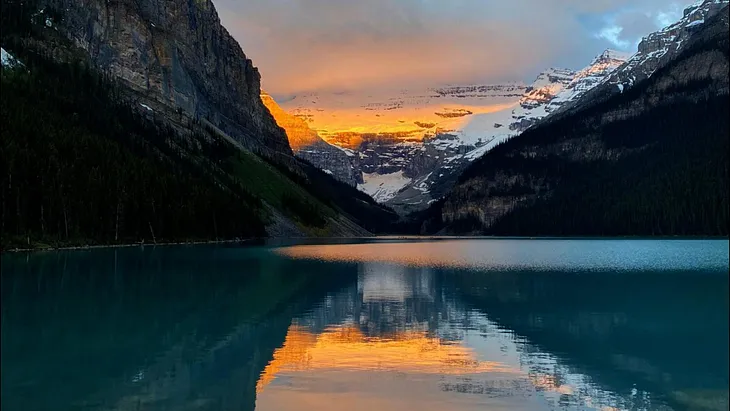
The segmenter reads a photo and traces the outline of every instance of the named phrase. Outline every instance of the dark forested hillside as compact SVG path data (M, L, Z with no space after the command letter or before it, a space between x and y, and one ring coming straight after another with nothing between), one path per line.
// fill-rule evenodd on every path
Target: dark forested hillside
M704 26L691 43L676 59L657 71L651 78L606 101L588 107L579 112L531 129L498 147L471 165L460 178L456 186L447 196L416 218L422 233L482 233L498 235L727 235L729 222L728 179L728 152L730 100L728 94L728 38L727 8Z
M22 55L23 67L2 70L2 94L0 102L2 173L0 196L2 203L2 248L32 246L217 239L271 235L265 228L284 218L290 221L286 226L300 235L366 235L355 223L376 230L398 217L392 211L376 204L373 200L306 164L301 164L305 174L292 172L288 167L265 161L236 147L188 118L189 131L182 133L162 120L154 121L155 114L141 106L133 107L124 99L124 88L84 64L52 62L49 58L27 52Z
M147 240L204 239L265 236L262 202L228 177L209 173L193 159L183 154L182 146L199 145L198 155L213 158L215 146L201 135L180 140L175 132L146 119L126 105L116 103L119 90L108 80L86 67L52 63L39 58L25 61L25 69L3 70L0 115L2 130L1 152L3 168L1 185L3 246L27 246L36 243L102 243ZM171 145L168 141L176 139L179 145Z

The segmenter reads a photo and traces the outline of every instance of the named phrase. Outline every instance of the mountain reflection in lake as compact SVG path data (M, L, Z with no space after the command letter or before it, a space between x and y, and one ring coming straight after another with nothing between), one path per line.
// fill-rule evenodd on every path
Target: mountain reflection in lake
M2 265L2 399L4 410L98 409L103 410L386 410L567 409L728 410L728 241L718 240L456 240L277 247L169 247L4 255Z

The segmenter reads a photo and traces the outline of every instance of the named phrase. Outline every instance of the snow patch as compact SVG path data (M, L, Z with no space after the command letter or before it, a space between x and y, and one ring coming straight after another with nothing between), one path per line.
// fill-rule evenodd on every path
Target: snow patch
M333 175L333 172L332 171L327 169L323 169L323 170L326 174Z
M141 106L147 110L151 112L153 111L153 109L147 105L145 104L140 103L140 107Z
M12 68L18 66L24 66L21 62L11 54L4 49L0 47L0 60L3 67Z
M687 28L694 27L701 25L704 23L704 20L697 20L692 22L686 25Z
M403 171L389 174L369 173L363 173L363 177L364 183L357 186L358 190L365 192L378 202L383 203L393 198L398 192L409 184L412 179L404 176Z

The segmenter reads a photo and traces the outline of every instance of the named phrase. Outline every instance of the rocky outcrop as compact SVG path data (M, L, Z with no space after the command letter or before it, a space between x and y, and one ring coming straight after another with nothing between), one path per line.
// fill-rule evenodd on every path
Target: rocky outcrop
M324 141L315 131L310 128L306 121L284 111L269 94L261 92L261 101L273 116L278 125L282 127L286 132L290 146L296 156L305 160L339 180L353 186L363 182L362 173L357 165L345 151Z
M260 99L260 74L238 44L222 25L211 0L120 0L112 2L99 0L41 0L45 11L54 10L53 15L61 16L60 21L48 20L46 24L53 27L87 53L90 61L98 68L120 79L145 100L177 110L200 120L205 120L251 150L269 156L292 156L284 131L278 126Z

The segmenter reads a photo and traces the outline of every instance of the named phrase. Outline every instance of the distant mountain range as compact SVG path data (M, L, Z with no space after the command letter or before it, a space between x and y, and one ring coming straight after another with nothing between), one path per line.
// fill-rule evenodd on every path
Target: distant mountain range
M606 50L580 71L553 68L543 71L529 87L519 83L498 85L449 86L419 90L400 90L393 92L329 93L314 93L289 98L281 104L283 109L305 121L323 140L342 149L350 156L354 174L363 176L356 186L377 200L403 212L423 209L444 194L460 171L469 163L503 141L520 133L565 104L574 101L601 81L610 72L625 62L628 56L612 50ZM343 168L326 161L314 162L318 167L329 170ZM351 182L350 171L343 171L340 180ZM310 157L314 147L301 155Z
M606 50L578 72L567 69L553 68L543 71L529 87L522 84L451 86L415 90L315 93L288 97L281 105L283 109L301 119L326 142L341 149L349 156L351 169L344 168L342 160L328 161L329 155L321 155L322 159L314 159L318 150L332 150L313 147L299 155L311 159L314 165L333 173L340 180L353 184L380 202L392 207L403 214L423 209L443 196L454 183L457 176L472 162L499 144L548 118L578 109L587 102L597 102L631 87L637 82L647 78L663 63L674 57L693 31L697 30L704 20L727 4L727 0L706 0L688 7L679 21L644 38L635 54L631 55L613 50ZM608 84L614 88L598 87Z

